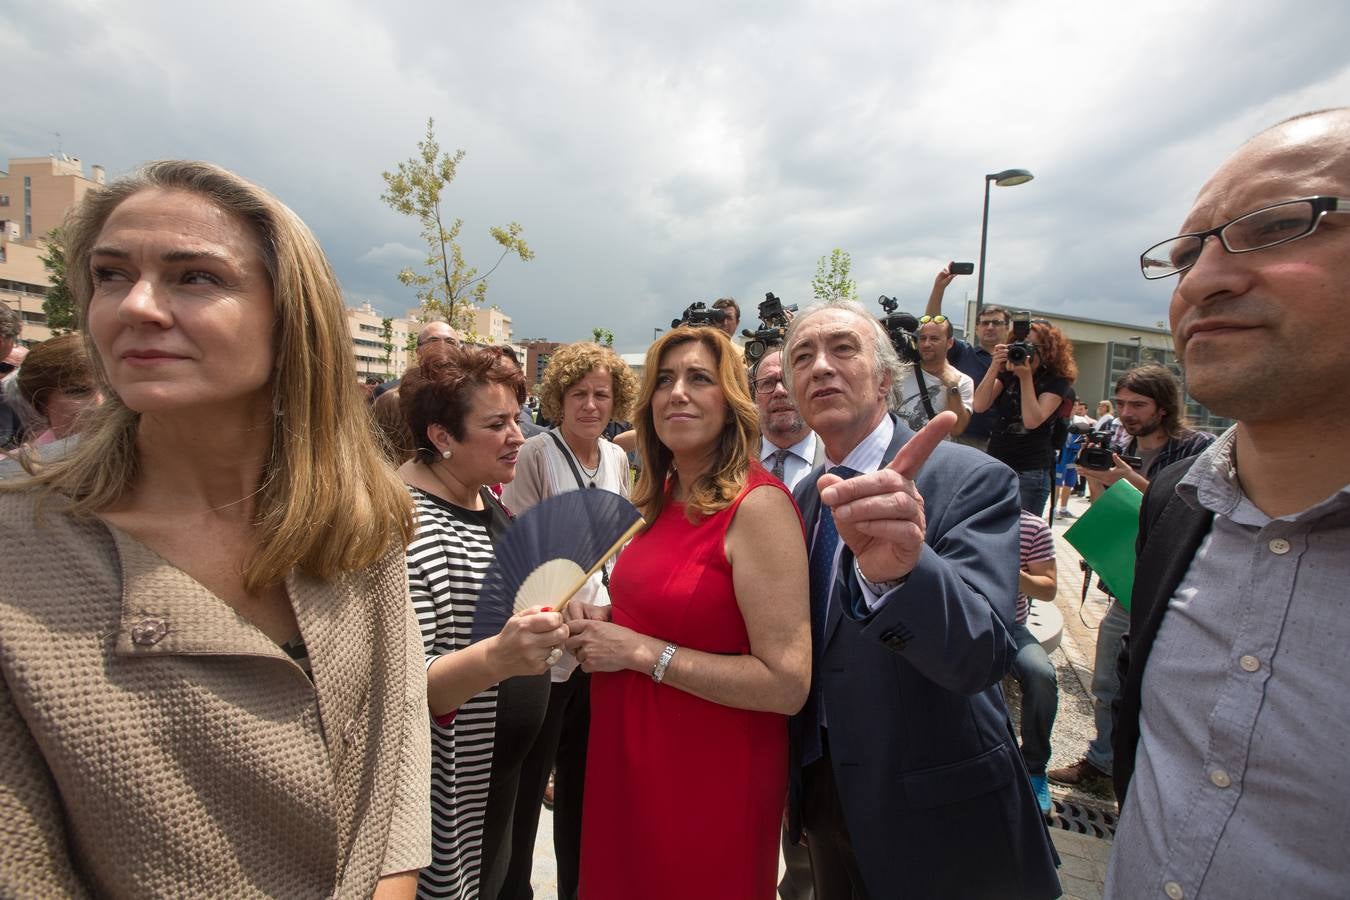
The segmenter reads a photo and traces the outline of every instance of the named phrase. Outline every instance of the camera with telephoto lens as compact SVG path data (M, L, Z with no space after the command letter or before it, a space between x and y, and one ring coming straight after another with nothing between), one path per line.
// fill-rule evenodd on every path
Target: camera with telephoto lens
M671 329L683 326L693 327L704 326L719 326L725 321L727 314L724 310L715 308L708 308L703 301L695 301L684 310L680 318L672 320Z
M1111 443L1112 431L1107 429L1092 431L1084 436L1084 444L1077 457L1076 463L1079 467L1100 471L1112 469L1114 465ZM1128 465L1137 471L1142 467L1141 457L1116 454Z
M782 301L770 292L766 292L765 300L758 305L758 315L761 321L761 327L754 331L745 328L741 335L747 339L744 348L747 362L752 365L757 362L771 349L783 343L789 320L788 313L797 311L797 305L783 306Z
M909 313L896 311L898 307L898 300L882 295L877 300L887 315L879 320L886 332L897 354L902 361L909 364L917 364L920 358L917 349L916 332L919 326L918 319Z
M1029 314L1024 312L1015 315L1012 322L1013 334L1013 342L1007 346L1007 359L1010 364L1019 365L1030 359L1036 352L1037 348L1035 344L1029 341L1031 323Z

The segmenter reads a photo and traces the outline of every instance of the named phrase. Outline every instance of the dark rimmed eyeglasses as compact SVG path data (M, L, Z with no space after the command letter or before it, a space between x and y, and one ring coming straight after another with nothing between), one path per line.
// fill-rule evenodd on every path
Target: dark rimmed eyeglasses
M1010 324L1009 320L1001 318L992 318L990 319L983 319L977 320L977 327L1000 327L1007 328Z
M1234 254L1252 252L1297 240L1313 233L1324 216L1329 213L1350 213L1350 199L1327 196L1316 196L1281 202L1252 211L1210 230L1180 235L1152 246L1140 256L1142 276L1151 280L1167 277L1188 270L1198 260L1206 240L1212 236L1218 237L1225 251Z
M755 393L763 395L773 394L779 384L785 384L781 375L770 377L766 376L755 380L753 386Z

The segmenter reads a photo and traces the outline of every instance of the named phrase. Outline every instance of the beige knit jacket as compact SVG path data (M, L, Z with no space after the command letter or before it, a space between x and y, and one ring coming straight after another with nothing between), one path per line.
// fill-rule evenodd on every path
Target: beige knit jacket
M380 875L422 868L430 860L429 729L422 644L408 596L403 550L400 546L374 567L329 584L294 572L285 583L312 663L313 683L281 649L212 593L130 536L95 520L73 518L62 500L48 498L37 520L34 493L0 494L0 896L174 896L369 897Z

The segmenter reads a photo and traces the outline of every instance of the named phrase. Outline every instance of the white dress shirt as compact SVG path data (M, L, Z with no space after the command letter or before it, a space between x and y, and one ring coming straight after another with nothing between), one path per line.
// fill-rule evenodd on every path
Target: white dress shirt
M794 490L799 481L812 470L815 457L817 436L809 430L806 437L788 448L788 454L784 459L784 483L790 491ZM779 448L766 437L762 437L761 461L765 468L772 471L773 467L773 455Z

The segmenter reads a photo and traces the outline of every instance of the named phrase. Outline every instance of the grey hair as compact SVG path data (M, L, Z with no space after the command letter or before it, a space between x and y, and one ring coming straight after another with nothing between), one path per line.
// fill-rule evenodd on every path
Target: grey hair
M831 310L840 310L852 313L869 323L873 342L874 371L879 383L888 373L891 377L891 384L887 398L888 409L896 410L902 399L902 384L912 367L901 361L881 323L860 302L847 298L837 297L828 300L814 302L799 314L795 316L789 326L781 349L784 355L783 375L785 387L795 397L793 382L793 371L788 352L800 326L815 314Z

